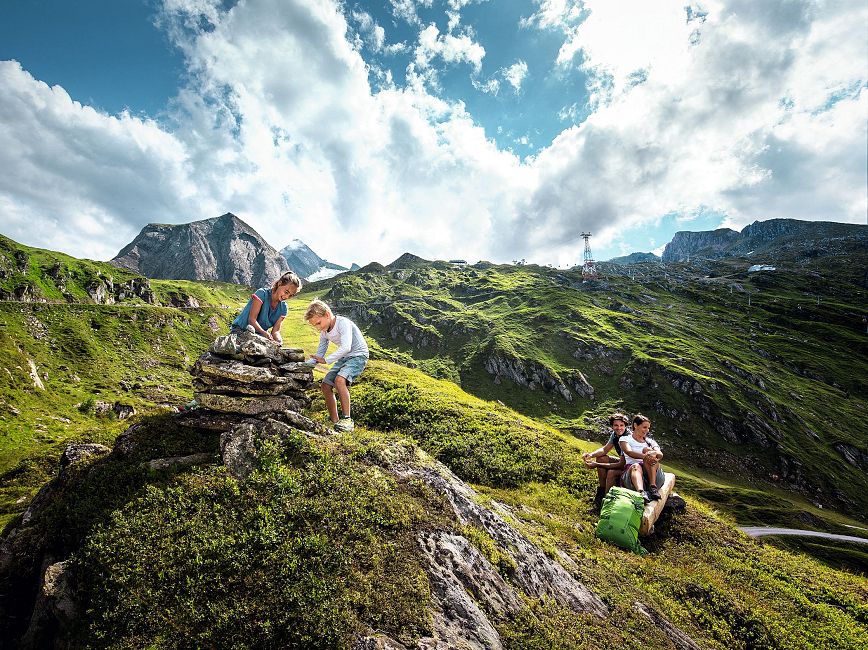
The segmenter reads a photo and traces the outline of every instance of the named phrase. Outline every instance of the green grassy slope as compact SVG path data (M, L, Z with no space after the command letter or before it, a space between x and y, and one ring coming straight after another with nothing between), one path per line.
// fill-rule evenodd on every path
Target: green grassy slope
M375 344L376 354L457 382L466 390L485 399L495 399L557 427L584 436L599 429L599 421L614 408L650 415L655 435L672 460L764 487L776 485L799 491L817 504L834 505L863 517L868 503L868 439L860 425L868 411L868 344L861 312L867 295L857 268L864 268L868 253L860 248L849 252L849 273L832 261L816 260L811 268L782 266L777 272L747 274L748 260L661 265L644 264L606 269L611 275L583 285L580 273L529 266L478 265L459 269L441 262L373 267L307 287L362 324Z
M0 235L0 296L17 300L0 299L0 477L0 526L22 511L30 497L51 473L48 458L56 458L65 443L82 438L108 443L130 423L119 420L112 407L116 404L133 407L139 414L161 412L184 405L193 396L187 368L228 325L248 298L249 288L225 283L149 280L105 263L76 259L59 253L23 246ZM283 330L287 344L314 346L315 333L301 321L304 305L290 302L292 311ZM31 377L36 373L43 388ZM100 412L101 402L110 410ZM95 303L95 297L111 303Z
M384 459L413 456L415 445L450 465L461 477L476 482L483 501L496 500L510 508L512 523L601 595L613 613L604 621L529 599L519 617L499 625L506 648L673 647L658 629L632 609L636 600L651 605L706 649L858 648L868 642L868 583L865 578L829 568L819 562L748 539L687 491L688 512L662 518L656 535L646 541L649 556L635 556L594 539L595 517L587 511L596 478L580 465L580 451L592 446L496 404L468 395L454 385L391 363L374 361L354 390L358 430L315 443L299 435L246 482L235 482L217 463L179 471L150 472L142 463L149 458L216 450L218 433L180 428L172 416L146 417L127 443L135 451L75 466L37 526L53 557L71 557L70 570L80 586L79 596L88 614L72 632L73 647L191 647L198 646L347 648L355 635L372 626L408 644L431 629L426 607L430 588L414 542L419 530L449 528L468 536L510 579L510 568L486 534L460 525L442 500L417 482L398 480L382 467ZM313 404L311 415L322 417L322 403Z

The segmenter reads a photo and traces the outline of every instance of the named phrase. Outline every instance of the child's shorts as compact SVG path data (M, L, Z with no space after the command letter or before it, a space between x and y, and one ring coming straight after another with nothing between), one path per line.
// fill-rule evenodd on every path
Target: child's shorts
M343 357L334 363L332 367L323 379L323 383L333 386L336 379L339 375L345 378L348 384L353 383L363 371L367 363L368 358L364 356L353 356L349 357Z

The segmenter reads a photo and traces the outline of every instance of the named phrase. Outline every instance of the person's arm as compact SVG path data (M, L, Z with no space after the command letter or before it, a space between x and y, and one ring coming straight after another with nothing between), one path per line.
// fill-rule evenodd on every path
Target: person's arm
M273 325L271 330L272 338L278 345L282 345L282 337L280 333L280 329L282 325L284 318L282 315Z
M340 340L340 344L338 348L326 357L326 362L330 364L345 356L352 349L352 340L353 336L351 323L346 319L340 319L337 324Z
M318 363L325 363L324 355L328 347L329 341L325 334L321 332L319 345L314 357Z
M643 450L643 457L649 457L655 460L662 460L663 454L658 443L652 439L647 440L648 445Z
M583 455L587 465L592 459L601 457L608 454L608 453L613 447L611 440L602 447L592 452L585 452ZM590 464L589 467L597 465L595 464Z
M263 305L263 300L257 293L251 294L251 307L248 319L248 324L253 327L257 334L272 340L272 336L266 330L262 328L257 319Z

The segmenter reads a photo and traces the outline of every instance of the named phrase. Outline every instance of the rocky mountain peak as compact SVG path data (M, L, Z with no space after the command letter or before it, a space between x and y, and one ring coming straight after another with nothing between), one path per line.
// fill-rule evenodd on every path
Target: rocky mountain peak
M662 257L663 262L674 261L681 261L688 258L692 254L702 251L705 257L721 257L727 248L739 238L739 233L728 228L721 228L713 231L703 231L699 232L681 231L677 232L671 241L666 245Z
M218 217L182 224L148 224L133 241L121 250L111 263L152 278L221 281L253 286L267 286L289 268L284 258L249 225L232 213L228 212Z
M428 263L428 261L420 257L408 252L406 252L385 267L390 270L415 268Z
M348 270L346 267L331 263L317 255L312 249L299 239L294 239L279 252L286 261L290 268L306 280L314 281L329 278L341 272Z

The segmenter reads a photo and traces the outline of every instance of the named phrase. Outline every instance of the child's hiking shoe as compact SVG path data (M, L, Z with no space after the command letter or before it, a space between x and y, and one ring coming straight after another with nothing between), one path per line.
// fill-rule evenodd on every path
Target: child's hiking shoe
M649 485L647 490L649 497L653 500L659 500L661 497L658 487L655 485Z
M338 422L334 424L334 430L341 432L352 432L354 429L354 423L351 417L341 417Z
M642 490L640 493L644 503L647 504L652 500L649 494L646 490Z

